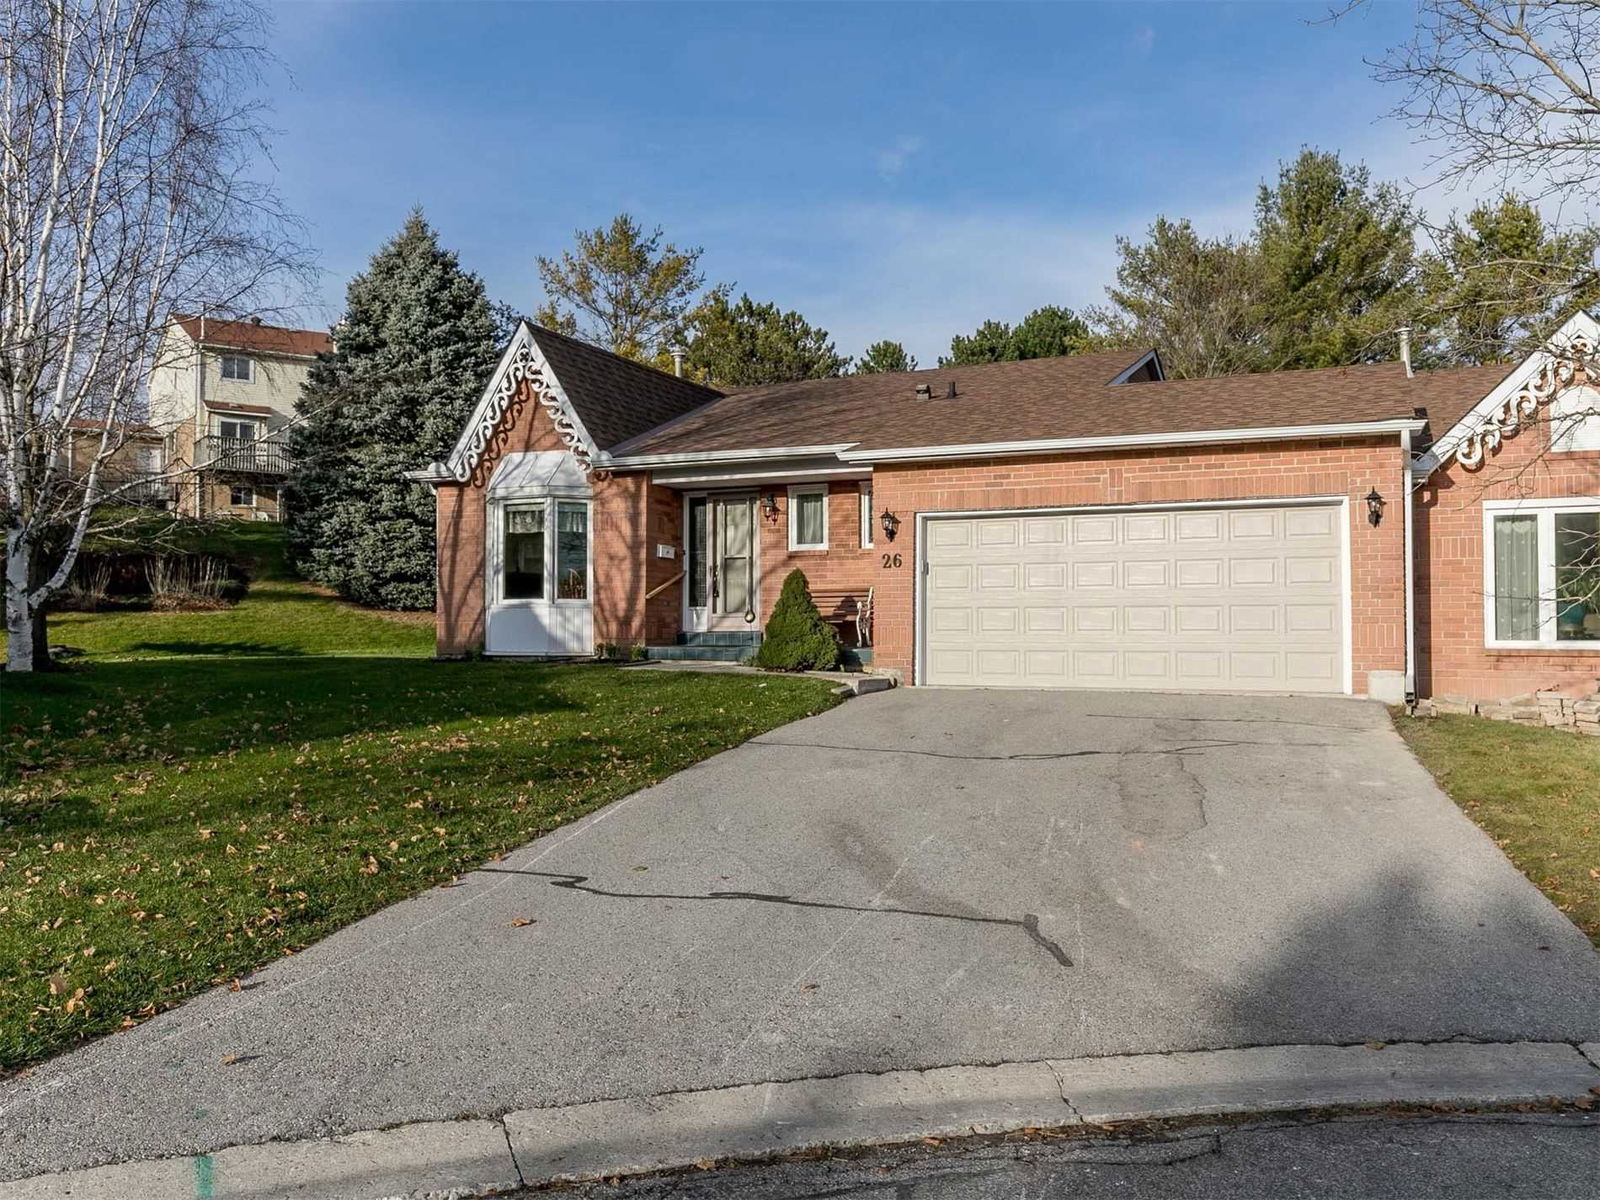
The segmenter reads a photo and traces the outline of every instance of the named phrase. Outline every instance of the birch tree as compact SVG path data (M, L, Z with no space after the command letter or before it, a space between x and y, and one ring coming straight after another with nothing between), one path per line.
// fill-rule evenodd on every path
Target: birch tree
M5 531L5 599L9 671L30 671L43 660L41 613L67 581L85 537L124 488L109 465L140 416L152 361L170 313L257 311L304 261L293 241L294 225L264 182L265 134L257 92L265 63L266 18L249 0L0 0L0 488L0 519ZM77 440L76 462L67 469L68 445Z

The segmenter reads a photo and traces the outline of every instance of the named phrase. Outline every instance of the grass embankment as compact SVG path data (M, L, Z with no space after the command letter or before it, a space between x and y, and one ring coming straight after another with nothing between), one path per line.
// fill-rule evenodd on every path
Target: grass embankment
M1600 739L1555 729L1537 728L1456 715L1422 719L1396 716L1400 733L1443 788L1527 876L1600 947Z

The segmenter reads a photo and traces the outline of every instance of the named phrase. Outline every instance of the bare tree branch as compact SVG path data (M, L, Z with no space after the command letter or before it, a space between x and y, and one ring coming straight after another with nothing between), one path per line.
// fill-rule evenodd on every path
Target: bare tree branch
M0 0L0 488L0 520L6 531L5 588L9 670L29 670L37 659L38 615L69 578L80 547L107 503L124 498L133 484L117 479L115 460L137 428L152 362L171 313L181 310L250 311L306 268L294 221L260 178L267 133L255 93L267 60L265 15L249 0Z

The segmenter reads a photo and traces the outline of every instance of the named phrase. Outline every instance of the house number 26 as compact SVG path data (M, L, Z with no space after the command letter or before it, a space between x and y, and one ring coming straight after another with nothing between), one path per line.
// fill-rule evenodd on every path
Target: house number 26
M882 565L884 569L895 568L900 568L903 564L903 560L901 554L897 553L884 553L882 556Z

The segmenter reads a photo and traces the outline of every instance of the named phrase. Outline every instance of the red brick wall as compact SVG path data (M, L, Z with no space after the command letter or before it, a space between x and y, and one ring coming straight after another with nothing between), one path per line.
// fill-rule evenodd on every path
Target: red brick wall
M805 573L812 591L848 591L862 599L867 588L877 582L874 550L860 547L861 494L858 480L832 482L828 488L828 550L789 550L789 496L787 486L760 489L761 496L775 495L779 510L775 518L762 515L759 505L757 519L760 532L759 624L763 627L777 599L784 579L796 567Z
M1454 463L1436 473L1416 495L1418 615L1418 686L1421 696L1463 696L1473 700L1504 700L1548 689L1584 696L1593 691L1600 673L1600 650L1491 650L1485 647L1483 505L1486 500L1600 495L1600 452L1548 454L1548 424L1541 421L1506 441L1474 472Z
M671 637L678 627L678 592L673 588L648 603L645 594L681 569L681 559L655 559L655 543L679 544L681 538L678 497L667 489L651 485L643 475L592 475L593 497L591 528L594 566L594 632L596 641L627 645ZM459 657L483 648L486 547L486 487L496 464L505 453L566 449L549 416L526 392L512 408L470 482L438 486L436 503L438 572L436 611L437 653L442 657Z
M923 465L881 465L874 471L875 507L896 512L902 523L892 546L880 537L876 558L865 564L876 586L875 666L900 670L909 682L912 672L916 514L923 512L1341 495L1350 497L1354 689L1364 694L1368 670L1404 670L1404 557L1401 513L1404 461L1397 437L1284 443L1274 446L1196 447L1094 456L1055 456ZM1374 486L1391 501L1387 517L1377 529L1366 523L1364 496ZM885 569L881 564L884 551L899 552L902 565Z

